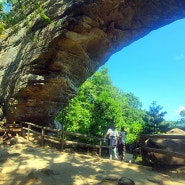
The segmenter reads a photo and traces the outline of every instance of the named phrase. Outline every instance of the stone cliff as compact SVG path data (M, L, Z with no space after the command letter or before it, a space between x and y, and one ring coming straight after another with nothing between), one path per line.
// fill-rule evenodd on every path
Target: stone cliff
M102 65L108 60L111 55L152 31L174 21L185 17L185 0L165 0L161 1L157 0L64 0L50 0L45 2L42 6L51 21L47 22L38 16L33 17L33 12L28 12L28 20L31 16L29 23L22 21L19 25L18 32L14 33L14 30L9 30L1 40L0 51L0 110L1 118L5 118L8 123L27 121L41 125L45 125L51 122L59 111L67 105L70 99L76 95L78 87Z

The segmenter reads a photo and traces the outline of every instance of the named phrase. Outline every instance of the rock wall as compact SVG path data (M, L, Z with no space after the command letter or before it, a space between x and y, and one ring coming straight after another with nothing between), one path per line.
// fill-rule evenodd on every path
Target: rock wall
M108 60L111 55L152 31L174 21L185 17L185 1L179 0L165 0L161 1L155 0L151 1L145 0L66 0L50 0L45 2L42 6L51 21L49 22L41 18L34 12L29 11L27 16L29 21L22 21L19 25L18 33L13 30L8 30L6 34L1 38L0 53L0 109L1 119L5 118L8 123L27 121L36 123L40 125L45 125L52 121L58 112L66 106L71 98L76 95L78 87L102 65Z
M144 161L146 160L148 163L148 164L159 165L166 165L170 166L181 165L185 166L185 161L184 156L182 156L185 152L185 139L183 136L185 135L185 131L184 131L180 129L176 128L171 130L166 133L166 138L164 134L160 135L160 134L155 137L148 137L148 138L145 142L144 147L148 147L152 149L157 149L161 151L163 151L166 153L154 152L156 151L151 152L147 152ZM174 134L174 138L173 136ZM182 134L182 138L181 136Z

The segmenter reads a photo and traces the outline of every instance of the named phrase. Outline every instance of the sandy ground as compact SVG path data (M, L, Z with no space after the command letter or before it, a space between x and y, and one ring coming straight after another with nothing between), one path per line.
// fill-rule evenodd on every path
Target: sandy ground
M111 161L107 158L101 158L96 155L91 153L87 154L78 153L68 150L61 152L53 148L47 147L42 148L37 146L30 142L28 142L24 139L20 137L17 137L17 143L13 145L9 146L1 146L0 153L0 185L115 185L121 177L126 177L133 180L136 185L180 185L185 184L185 175L181 173L171 173L165 174L154 171L149 167L147 167L127 162L133 157L129 154L126 155L126 160L123 162L116 160Z

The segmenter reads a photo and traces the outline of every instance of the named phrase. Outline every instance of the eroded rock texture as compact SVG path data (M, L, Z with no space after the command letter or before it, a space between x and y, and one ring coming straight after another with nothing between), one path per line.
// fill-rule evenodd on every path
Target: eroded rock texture
M0 67L0 96L2 112L9 124L14 121L18 122L27 121L36 123L40 125L45 125L52 121L58 112L60 110L66 106L70 99L76 95L78 87L102 65L106 62L111 55L147 34L151 31L177 20L185 17L185 1L181 0L165 0L161 1L157 0L57 0L46 1L42 6L52 21L52 24L40 18L35 18L27 24L23 21L19 26L19 32L14 35L13 31L1 40ZM28 10L28 19L31 14Z
M152 149L158 149L162 151L169 152L175 152L176 154L165 153L149 152L146 156L148 163L152 163L156 165L166 165L170 166L181 165L185 166L185 160L182 155L185 153L185 141L184 137L180 137L182 134L183 136L185 135L185 131L181 130L176 128L177 129L173 129L167 132L171 137L164 138L159 135L158 137L152 138L148 138L145 142L145 147L149 147ZM171 136L175 135L175 137L174 138Z

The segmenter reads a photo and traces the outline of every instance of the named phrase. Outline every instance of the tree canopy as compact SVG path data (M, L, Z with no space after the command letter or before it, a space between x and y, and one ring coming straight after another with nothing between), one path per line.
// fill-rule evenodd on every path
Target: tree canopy
M165 113L158 112L162 109L154 103L149 112L142 110L142 105L138 98L132 93L127 93L122 91L113 85L110 77L108 73L108 69L104 66L99 70L82 85L79 89L78 95L72 99L68 106L62 111L57 116L56 120L64 125L65 130L73 132L78 132L95 136L102 137L111 124L115 124L118 131L124 126L127 133L127 143L131 143L135 141L140 134L148 132L149 133L153 133L153 125L149 125L150 129L147 130L148 123L145 118L148 116L149 122L153 116L157 125L163 120L161 120Z

